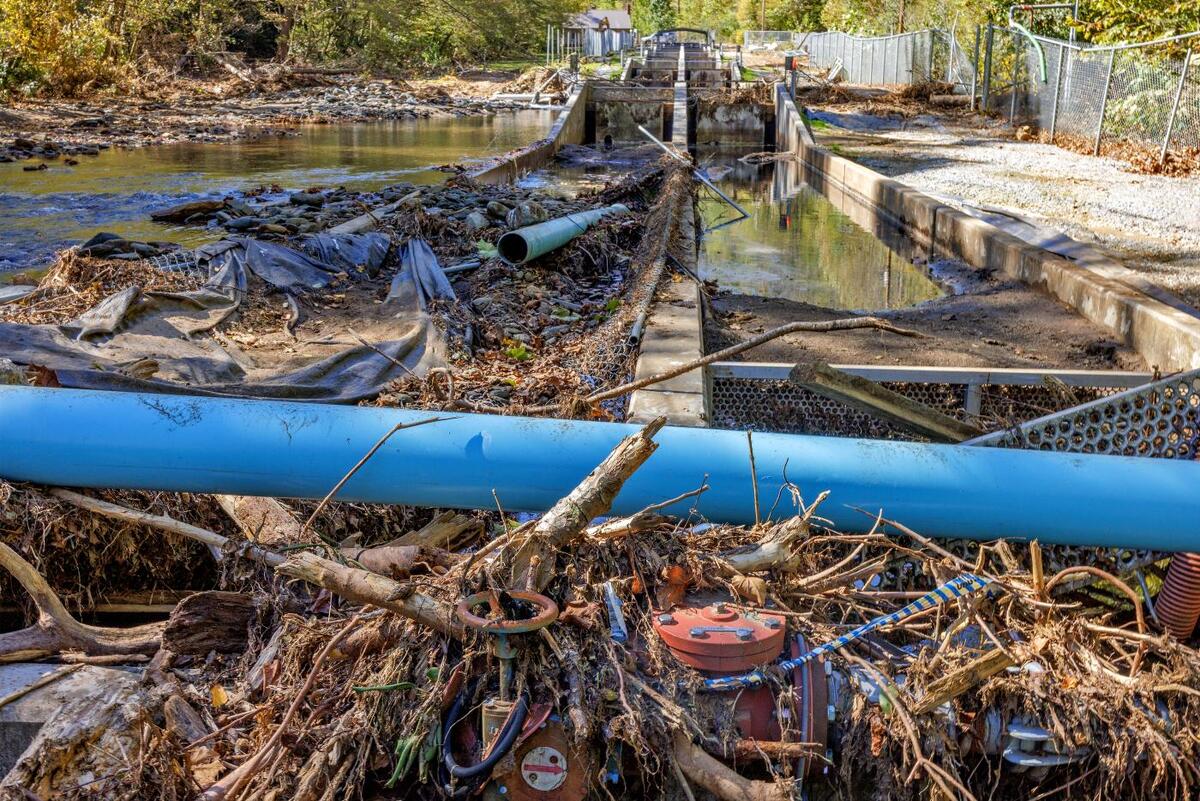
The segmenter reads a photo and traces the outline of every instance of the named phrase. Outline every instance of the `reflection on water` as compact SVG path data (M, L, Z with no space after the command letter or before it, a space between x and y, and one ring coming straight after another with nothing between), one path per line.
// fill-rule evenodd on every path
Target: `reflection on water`
M742 294L789 299L837 309L870 310L907 307L942 296L944 292L911 259L912 253L903 240L889 238L889 246L850 219L816 191L783 172L795 167L786 163L759 165L738 163L735 155L709 154L700 158L720 187L750 213L751 218L709 231L704 237L698 266L702 278L715 280L721 288ZM738 216L726 203L708 196L699 205L707 227Z
M435 167L506 152L544 136L554 118L554 111L529 110L484 117L441 118L327 126L303 126L299 136L215 144L186 143L122 151L106 151L95 157L83 157L76 168L51 160L46 171L24 172L21 164L0 164L0 271L29 266L48 259L57 249L84 239L101 230L113 230L133 239L168 240L194 244L211 236L200 230L165 227L148 221L149 211L172 203L275 184L287 189L327 184L369 189L399 182L438 183L447 177Z

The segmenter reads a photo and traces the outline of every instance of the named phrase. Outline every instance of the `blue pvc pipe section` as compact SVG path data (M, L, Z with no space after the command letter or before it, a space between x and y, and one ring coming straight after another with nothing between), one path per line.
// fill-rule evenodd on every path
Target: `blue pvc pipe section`
M1035 538L1046 543L1200 552L1200 462L1103 456L796 435L757 434L753 440L762 508L770 511L787 475L809 502L825 489L832 493L819 512L844 532L867 530L873 520L852 507L878 511L928 536L977 538ZM428 419L430 412L257 400L0 386L0 477L49 485L316 498L324 496L382 435L398 422ZM340 500L458 508L494 509L493 489L506 510L543 511L565 495L637 425L464 414L455 419L397 432L339 492ZM745 433L667 426L655 437L660 447L623 488L612 511L624 515L699 487L706 477L712 489L672 510L684 514L694 502L700 514L716 522L749 523L755 519ZM794 512L786 491L775 513L776 519Z

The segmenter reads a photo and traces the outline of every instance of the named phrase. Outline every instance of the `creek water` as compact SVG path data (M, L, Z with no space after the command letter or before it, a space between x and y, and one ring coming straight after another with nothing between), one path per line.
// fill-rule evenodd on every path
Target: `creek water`
M708 190L701 189L699 210L707 231L701 242L698 264L700 276L733 293L799 301L841 310L878 310L907 307L943 296L946 291L926 265L927 255L900 233L877 223L869 232L801 179L794 164L785 161L754 164L740 161L747 151L730 148L702 150L696 160L711 179L749 213L749 218L736 221L738 213ZM619 148L604 160L594 150L590 159L576 151L569 160L523 177L522 184L568 195L617 179L641 163L661 157L657 148Z
M708 231L703 237L698 265L700 277L717 281L719 287L740 294L793 300L841 310L880 310L913 306L946 294L924 266L925 256L906 237L874 226L882 238L860 226L821 194L798 179L791 163L746 164L738 160L738 153L711 152L698 157L720 188L748 211L750 218L721 225L740 216L726 203L707 192L701 197L700 212Z
M36 268L50 260L55 251L86 239L98 231L111 230L128 238L197 244L218 235L201 229L166 226L149 221L149 212L179 202L246 191L266 184L292 189L321 185L372 189L403 181L428 184L442 182L448 174L437 169L440 165L468 162L514 149L544 136L554 119L554 111L528 110L478 117L445 118L299 127L297 136L218 143L184 143L129 150L108 150L95 157L80 157L79 166L69 167L60 160L47 162L47 170L26 173L21 167L35 162L0 164L0 272Z

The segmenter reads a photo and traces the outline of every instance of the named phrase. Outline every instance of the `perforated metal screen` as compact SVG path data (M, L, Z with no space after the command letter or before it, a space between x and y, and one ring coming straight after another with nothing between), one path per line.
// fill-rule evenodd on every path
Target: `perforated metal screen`
M712 379L712 414L714 427L734 429L888 439L916 439L912 434L848 405L824 397L790 381L723 377ZM945 413L991 430L1093 400L1120 390L1112 387L1070 387L991 384L972 385L961 383L879 382L883 386ZM978 404L978 412L968 411L968 392Z
M1054 414L1006 428L988 436L973 440L971 444L1068 452L1168 458L1195 459L1200 441L1200 371L1191 371L1073 408L1067 413Z

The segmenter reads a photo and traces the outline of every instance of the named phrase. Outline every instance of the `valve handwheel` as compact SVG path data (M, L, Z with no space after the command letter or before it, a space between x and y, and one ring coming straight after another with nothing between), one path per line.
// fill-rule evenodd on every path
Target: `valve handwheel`
M491 603L497 599L494 591L484 591L467 597L457 605L456 612L461 621L469 627L486 633L500 635L532 632L550 625L557 619L559 612L557 604L550 598L541 594L529 591L508 591L508 595L515 599L527 602L539 610L535 617L519 620L492 620L476 615L471 611L477 606Z

